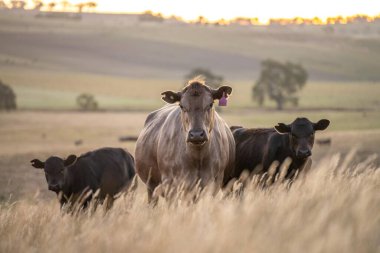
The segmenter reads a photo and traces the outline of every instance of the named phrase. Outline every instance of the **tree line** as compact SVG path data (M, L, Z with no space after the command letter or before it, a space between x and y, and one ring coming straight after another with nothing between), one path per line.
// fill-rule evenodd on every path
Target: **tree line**
M72 9L76 9L78 13L82 13L85 10L89 11L93 11L97 7L97 3L92 1L86 2L82 2L75 4L69 2L69 1L65 0L58 2L52 1L45 4L43 1L39 0L33 0L32 2L34 11L35 10L41 10L42 8L46 8L46 10L50 11L54 11L54 10L57 6L61 6L61 10L66 11ZM25 8L27 4L27 1L23 0L13 0L9 2L9 6L5 1L1 0L0 1L0 8L22 9L26 9Z

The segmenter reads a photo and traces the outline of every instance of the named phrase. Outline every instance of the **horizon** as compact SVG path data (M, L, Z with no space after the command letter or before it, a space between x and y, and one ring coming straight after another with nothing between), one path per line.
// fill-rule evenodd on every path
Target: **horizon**
M305 18L312 18L317 17L324 21L330 17L344 16L343 17L358 15L378 16L380 13L380 0L365 0L361 1L349 0L345 1L344 4L334 1L323 0L321 1L314 1L290 0L286 1L270 0L259 3L246 0L227 1L207 0L202 1L198 0L189 2L184 0L144 0L124 2L121 3L116 0L96 0L97 7L90 12L98 13L121 14L134 14L143 13L149 10L155 13L159 13L167 17L174 16L178 16L187 21L191 21L196 20L199 16L203 16L209 21L217 21L222 19L231 20L239 17L252 18L258 18L261 23L266 23L271 19L289 19L298 17ZM69 9L70 11L74 10L73 5L89 1L72 0L68 2L72 5ZM56 11L65 11L62 7L62 1L56 1L57 6L53 9ZM26 0L27 8L33 8L33 0ZM55 1L42 1L47 4ZM6 3L10 4L9 0Z

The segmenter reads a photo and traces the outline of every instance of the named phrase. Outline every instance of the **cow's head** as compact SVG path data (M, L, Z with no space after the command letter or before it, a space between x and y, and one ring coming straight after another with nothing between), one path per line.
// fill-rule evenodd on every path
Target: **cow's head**
M325 130L329 125L330 121L326 119L322 119L315 123L311 122L306 118L298 118L290 124L279 123L275 128L278 133L283 134L289 134L290 145L292 150L296 157L300 159L304 159L312 155L312 149L314 142L314 137L315 131L320 130Z
M213 128L214 118L214 100L221 99L223 95L226 97L231 94L232 88L228 86L222 86L217 89L213 89L209 87L201 80L191 80L183 90L179 92L167 91L162 93L162 99L168 103L172 104L178 102L181 109L181 115L183 127L185 134L186 142L199 147L206 143L209 139L209 135Z
M70 155L66 160L62 159L58 157L53 156L49 158L44 162L40 161L39 159L35 159L31 161L31 165L36 168L40 169L44 169L45 175L48 185L48 189L57 193L61 191L63 189L65 168L75 163L77 158L75 155Z

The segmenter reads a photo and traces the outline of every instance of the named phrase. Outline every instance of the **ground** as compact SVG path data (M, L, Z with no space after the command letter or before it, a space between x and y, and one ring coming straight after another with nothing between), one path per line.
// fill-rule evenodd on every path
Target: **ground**
M30 160L37 158L43 160L52 155L66 157L72 153L78 155L87 151L102 147L122 147L127 149L134 155L134 142L119 142L119 136L137 136L142 128L147 114L146 112L95 112L91 113L73 112L41 112L25 111L25 112L0 113L0 194L2 201L9 199L17 200L25 196L30 197L39 192L46 197L54 198L54 194L48 191L43 172L30 166ZM367 129L366 119L360 113L322 112L310 114L312 120L317 121L323 114L332 121L331 126L325 131L316 134L317 139L331 138L332 142L331 146L321 146L316 144L313 153L313 159L317 165L321 159L340 153L344 155L353 149L357 149L357 156L356 160L361 161L366 159L371 155L380 153L380 128ZM223 117L229 125L261 126L273 124L280 120L288 122L299 113L297 112L287 112L256 111L239 116L234 113L222 113ZM346 118L355 118L355 114L358 119L354 119L348 130L344 123ZM81 146L74 145L77 140L82 140ZM363 124L358 120L362 118Z

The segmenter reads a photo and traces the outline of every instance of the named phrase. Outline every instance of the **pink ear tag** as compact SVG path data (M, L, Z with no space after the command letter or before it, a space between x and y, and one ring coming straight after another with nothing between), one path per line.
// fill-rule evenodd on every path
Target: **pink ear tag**
M223 94L221 98L219 100L219 104L217 105L222 106L227 106L227 97L223 91Z

